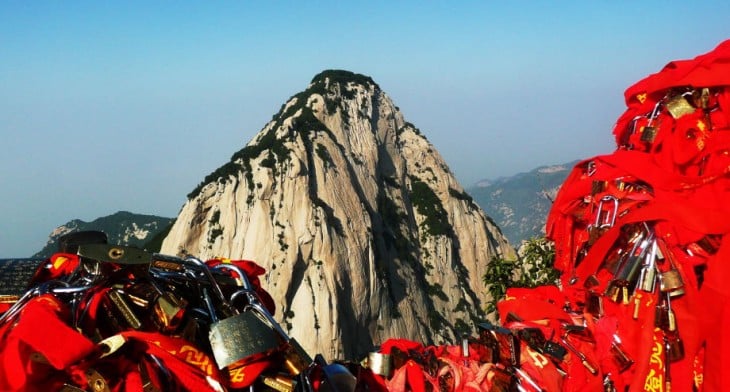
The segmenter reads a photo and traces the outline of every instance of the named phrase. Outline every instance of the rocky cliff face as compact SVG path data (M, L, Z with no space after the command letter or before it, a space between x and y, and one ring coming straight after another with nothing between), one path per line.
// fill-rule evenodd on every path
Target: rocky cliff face
M356 359L389 337L409 338L426 343L452 342L459 331L473 329L473 321L483 319L486 291L481 279L492 256L512 255L513 249L457 182L437 151L413 125L407 122L388 96L368 77L344 71L326 71L316 76L306 90L292 97L248 145L233 155L231 161L208 176L189 196L161 249L162 253L186 253L203 258L221 256L254 260L268 270L263 284L277 302L277 320L311 353L321 353L327 358Z

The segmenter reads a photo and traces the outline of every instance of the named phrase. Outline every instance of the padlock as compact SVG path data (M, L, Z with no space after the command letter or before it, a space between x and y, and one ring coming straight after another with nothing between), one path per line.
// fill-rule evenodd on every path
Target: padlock
M139 248L128 246L96 243L98 244L85 244L79 245L77 253L80 257L103 262L126 265L149 265L153 258L153 254Z
M618 367L620 373L621 373L627 370L632 366L634 362L624 350L620 340L617 335L614 335L612 344L611 345L610 352Z
M660 285L660 290L665 293L669 293L669 296L676 297L685 293L684 288L684 284L681 275L678 270L674 269L669 270L661 273L659 277Z
M494 327L491 323L485 322L477 325L479 332L479 343L487 349L487 353L482 359L481 357L482 362L500 363L499 344L495 337L491 332L491 328Z
M549 340L546 341L543 349L543 353L559 361L563 361L564 358L567 353L567 349L558 343Z
M148 281L156 294L152 305L153 321L160 331L168 333L174 332L180 326L188 303L184 298L177 296L170 291L160 286L153 278Z
M621 286L614 281L611 281L607 286L604 296L613 302L618 303L622 301L622 293Z
M363 362L363 366L370 369L374 374L377 374L387 379L389 379L392 373L392 362L391 355L383 353L377 352L370 352L367 357Z
M659 274L660 290L664 293L669 293L669 296L674 298L682 295L685 293L683 280L679 271L676 267L676 262L672 252L662 240L658 242L659 247L658 252L664 256L669 262L669 270L663 272Z
M658 131L656 127L652 126L645 126L641 131L640 141L648 143L653 143L657 135Z
M113 289L108 291L106 297L108 298L113 310L123 319L128 327L133 329L138 330L142 327L142 323L119 291Z
M272 389L279 392L291 392L295 390L296 384L294 380L286 377L278 376L263 376L261 379L263 384Z
M685 94L691 95L691 93L686 93L684 94L679 94L673 97L667 101L666 106L667 110L670 114L675 120L680 118L688 114L694 113L696 109L685 97Z
M669 363L676 362L684 358L685 354L684 349L683 342L680 337L676 334L669 334L664 337L665 343L666 357Z
M651 251L647 252L644 264L641 269L637 288L645 292L652 293L654 292L656 284L656 272L657 244L656 240L653 240L650 246Z
M634 285L647 253L649 246L652 242L652 235L650 234L643 239L635 243L632 249L625 261L619 268L613 280L618 286L627 287Z
M600 294L593 291L586 291L586 297L585 312L589 314L595 318L599 318L603 317L604 312L603 307L603 296Z
M675 332L677 329L677 324L676 317L673 310L671 308L671 301L668 294L656 308L655 323L656 327L660 328L666 332Z
M486 343L486 345L492 349L493 363L500 363L506 366L518 366L520 363L520 343L517 337L508 329L494 325L488 322L483 322L478 325L481 340Z
M284 348L284 361L286 367L292 375L298 375L312 364L312 359L295 339L291 338L280 326L266 308L262 304L258 295L248 279L247 275L238 267L234 264L221 264L213 267L213 270L223 270L228 269L233 271L240 277L236 280L240 284L239 289L231 296L230 301L235 304L238 298L244 297L246 301L243 311L252 309L262 316L269 326L278 336Z
M212 352L219 369L223 369L235 363L240 364L245 364L247 358L258 359L262 354L270 352L278 348L281 343L263 317L251 309L220 320L216 314L214 306L209 306L211 315L211 323L208 336ZM210 296L204 288L203 293L206 303L212 303Z
M245 273L241 272L241 277L245 283L243 292L249 300L248 304L240 311L228 302L234 300L225 298L221 289L208 267L201 261L192 257L185 260L186 264L201 272L204 279L210 285L202 288L203 301L210 315L211 323L209 329L208 338L214 358L219 368L223 369L233 364L241 365L246 364L250 360L255 360L279 348L283 342L276 330L276 326L280 331L280 326L276 323L271 324L273 317L258 303ZM213 292L217 299L220 307L214 305L209 289ZM218 315L219 311L224 318L220 319ZM235 268L226 263L227 268Z

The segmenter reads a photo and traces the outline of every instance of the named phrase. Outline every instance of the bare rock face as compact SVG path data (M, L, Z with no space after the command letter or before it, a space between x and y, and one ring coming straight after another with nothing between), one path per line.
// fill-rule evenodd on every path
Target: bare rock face
M217 256L253 260L268 269L263 284L277 302L277 320L311 353L320 353L330 359L357 359L389 337L401 337L429 344L451 342L464 331L472 331L474 322L484 319L484 304L489 298L481 279L491 258L511 256L514 252L500 232L459 185L439 154L414 125L407 123L387 95L368 77L344 71L325 71L315 77L306 90L292 97L248 145L234 155L229 163L213 172L191 193L162 247L162 253L195 255L203 259Z

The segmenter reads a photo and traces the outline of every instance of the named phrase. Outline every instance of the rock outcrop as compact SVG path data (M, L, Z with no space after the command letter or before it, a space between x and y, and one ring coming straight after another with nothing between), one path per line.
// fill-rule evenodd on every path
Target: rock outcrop
M370 77L343 71L325 71L316 76L306 90L290 98L262 131L226 164L212 173L189 196L160 251L171 254L190 254L204 259L216 256L254 260L268 270L262 282L277 302L277 320L311 353L322 353L326 358L356 359L389 337L403 337L426 343L452 342L462 331L473 330L473 322L484 318L484 302L489 299L481 279L492 257L512 256L513 250L501 233L459 185L440 155L416 127L405 121L398 108Z

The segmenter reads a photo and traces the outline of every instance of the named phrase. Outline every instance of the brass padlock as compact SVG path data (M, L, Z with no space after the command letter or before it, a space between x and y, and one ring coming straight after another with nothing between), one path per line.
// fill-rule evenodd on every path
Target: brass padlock
M142 327L142 323L119 291L112 289L107 293L107 297L110 301L113 306L113 309L116 310L117 314L121 316L126 323L128 327L137 330Z
M684 284L681 276L678 270L674 269L669 270L661 273L659 277L660 285L660 291L667 293L672 293L678 291L682 294L684 294ZM672 295L675 297L678 295Z
M666 104L667 110L675 120L680 118L688 114L695 112L696 108L685 98L684 94L680 94L671 98Z
M312 364L312 359L294 338L289 338L284 351L284 364L290 374L296 376L307 369Z
M278 376L265 376L261 378L263 384L272 389L279 392L291 392L295 390L296 384L294 380L286 377Z
M657 135L658 131L656 127L650 126L646 126L641 130L641 134L640 139L642 142L653 143Z

